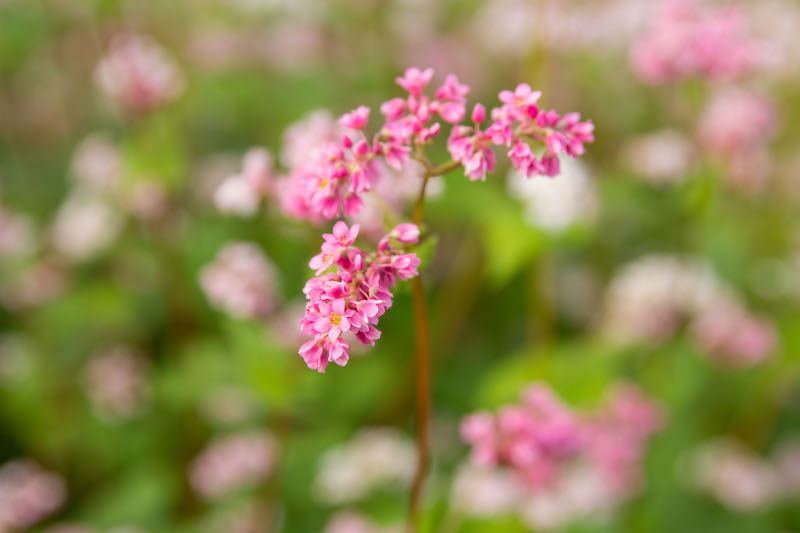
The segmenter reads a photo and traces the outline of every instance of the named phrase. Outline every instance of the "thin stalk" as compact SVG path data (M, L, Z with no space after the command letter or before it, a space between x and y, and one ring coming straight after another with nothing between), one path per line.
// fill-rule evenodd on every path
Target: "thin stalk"
M416 340L416 351L415 366L416 382L415 421L417 441L417 464L410 492L408 516L408 531L419 531L420 523L420 512L424 486L430 462L430 416L431 412L430 373L430 335L427 310L421 274L412 279L412 298ZM413 221L416 225L420 224L423 216L424 202L427 184L432 174L430 169L424 174L419 194L414 208Z

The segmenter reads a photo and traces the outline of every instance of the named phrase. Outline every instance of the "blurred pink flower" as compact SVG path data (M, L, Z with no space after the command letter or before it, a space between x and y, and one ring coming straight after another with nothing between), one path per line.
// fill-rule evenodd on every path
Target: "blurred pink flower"
M201 286L212 305L234 316L244 318L255 318L264 317L275 308L277 297L277 272L274 266L256 245L244 242L234 242L224 246L210 264L203 268L200 275Z
M0 468L0 532L20 530L30 527L50 515L62 505L66 497L66 488L63 480L58 476L43 470L30 460L16 460L3 464Z
M525 390L521 403L503 407L495 414L481 412L465 417L462 426L462 436L472 447L472 459L476 466L462 469L453 487L454 506L467 515L515 514L535 530L553 530L579 519L595 518L602 513L609 513L638 490L641 477L642 459L647 441L662 424L663 419L660 408L636 387L629 385L612 388L605 404L593 412L579 413L564 404L545 385L537 384Z
M746 14L736 5L719 6L707 5L697 0L667 0L662 3L650 27L633 45L631 52L631 64L636 75L647 83L660 84L691 76L700 76L715 81L729 81L750 72L760 65L761 55L761 45L753 39Z
M701 145L728 164L729 180L732 185L747 192L759 190L768 176L771 168L771 161L764 148L776 133L778 121L776 111L771 101L765 96L742 89L726 89L715 94L701 117L698 134Z
M241 172L230 176L223 181L215 191L214 200L216 207L223 213L251 216L255 213L262 199L272 194L274 188L273 163L272 155L266 150L261 148L252 148L245 154Z
M86 370L86 382L89 397L99 416L110 421L124 420L132 417L142 411L150 393L150 385L148 379L148 366L146 360L134 349L123 345L102 350L89 361Z
M96 79L100 88L114 104L129 113L142 113L150 110L177 97L183 90L183 78L176 65L169 60L160 46L150 38L132 33L124 33L115 36L110 45L108 52L100 61L96 70Z
M272 436L262 432L245 432L212 441L192 462L190 473L190 481L193 488L198 494L208 499L216 498L233 491L260 483L270 475L276 460L277 446Z
M728 304L707 309L695 319L692 325L692 332L698 344L703 351L720 362L734 366L743 367L755 365L767 358L776 347L777 337L774 328L766 318L753 315L736 304Z

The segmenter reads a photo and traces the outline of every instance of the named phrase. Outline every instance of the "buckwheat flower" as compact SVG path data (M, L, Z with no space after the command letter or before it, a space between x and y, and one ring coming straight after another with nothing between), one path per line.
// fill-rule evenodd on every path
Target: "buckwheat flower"
M732 298L730 293L710 270L694 261L666 255L649 255L641 258L623 267L611 282L607 290L605 308L602 319L603 327L613 338L625 342L641 342L658 343L672 335L684 316L691 316L721 301L727 301Z
M403 244L415 244L418 242L420 233L419 229L415 224L403 223L395 227L390 234L391 237Z
M305 314L299 322L301 331L313 338L301 346L299 353L309 368L323 373L330 361L344 367L349 359L349 342L343 335L353 336L365 345L373 345L380 335L376 327L379 319L392 304L391 289L399 279L404 281L416 276L420 260L414 253L405 253L391 243L391 233L380 240L376 253L368 254L353 245L360 229L357 225L350 227L340 220L334 225L333 233L325 234L321 253L311 259L309 267L316 270L317 277L310 279L303 290L308 300ZM410 234L414 229L404 225L397 233ZM333 267L337 270L324 273Z
M327 110L316 110L307 114L304 118L290 126L283 134L283 149L281 153L281 161L285 167L291 169L301 165L307 161L309 154L322 146L336 141L341 135L342 131L333 116Z
M494 172L496 161L490 138L477 125L473 127L463 126L454 127L448 140L448 150L453 160L460 162L464 167L464 174L472 181L485 180L487 172Z
M566 460L579 448L580 438L578 423L572 413L544 385L536 384L525 390L522 404L503 407L495 416L488 413L477 413L464 419L461 429L462 437L473 446L472 456L476 463L488 466L503 464L515 470L525 482L533 486L546 485L552 480L562 462Z
M772 325L766 318L753 315L735 303L727 303L704 310L692 323L692 333L702 351L721 363L739 367L746 367L760 363L774 351L777 343L776 333Z
M343 114L338 121L339 125L344 128L354 130L362 130L368 124L370 109L365 106L360 106L350 113Z
M564 404L545 385L535 384L524 391L520 403L501 408L497 413L479 412L464 418L461 435L472 447L472 461L476 465L457 481L459 493L453 492L454 504L466 515L505 513L517 515L523 523L536 530L556 530L576 521L601 518L609 514L638 490L642 472L642 459L648 439L662 424L661 408L633 385L621 386L612 389L606 402L595 410L581 413Z
M415 67L411 67L405 71L404 76L396 78L396 83L411 94L411 96L418 98L421 96L422 89L430 82L433 76L433 69L429 68L424 70Z
M64 503L66 496L66 488L63 480L57 475L44 470L30 460L13 460L0 466L0 531L9 531L22 530L34 525L53 513Z
M515 167L527 177L546 175L552 177L560 172L559 154L565 154L573 158L582 155L585 151L584 143L594 142L594 124L590 121L581 121L579 113L568 113L562 116L554 110L541 110L537 104L542 92L532 90L530 86L524 83L518 85L513 92L508 90L501 91L498 96L502 105L491 110L492 124L486 129L486 134L494 144L510 147L508 155ZM528 143L530 140L544 144L545 150L540 156L536 156Z
M529 179L518 171L512 171L507 178L507 186L511 195L522 201L525 207L526 219L531 226L543 228L555 232L562 231L574 225L591 223L597 216L598 204L592 178L584 165L576 160L566 157L560 162L560 174L551 180L543 180Z
M117 187L122 179L123 165L122 156L116 144L104 133L97 132L89 135L80 143L72 157L71 172L77 182L99 191L112 191Z
M142 113L150 110L177 97L183 90L183 78L176 66L168 58L160 46L150 38L130 33L114 36L107 53L98 64L95 75L99 87L115 105L130 113Z
M677 183L685 181L693 150L691 141L687 137L677 130L665 129L634 138L623 147L621 157L626 166L635 172L638 176L651 183L657 184L668 183Z
M85 371L88 394L94 408L100 417L111 422L128 419L140 413L144 408L150 394L150 386L148 378L148 366L146 360L134 349L124 346L118 346L103 350L91 359Z
M321 502L334 505L352 502L362 499L379 488L404 487L410 484L415 467L416 453L413 442L401 432L390 428L372 428L359 432L349 441L326 452L320 462L318 473L314 481L314 493Z
M713 81L729 81L748 73L760 65L761 45L752 36L746 15L736 5L710 6L686 0L670 0L663 3L650 29L635 42L631 51L631 64L634 71L643 81L653 84L659 84L690 76L701 76Z
M83 187L73 190L59 208L56 214L51 231L51 239L53 246L58 253L69 260L77 262L87 260L98 254L110 246L117 237L122 228L122 220L119 213L101 197Z
M191 486L198 494L207 499L214 499L234 491L256 485L266 479L274 468L277 446L272 436L262 432L244 432L212 441L192 462L190 473Z
M762 510L774 504L779 496L779 478L773 466L767 461L758 457L736 442L728 440L720 440L707 443L693 452L690 458L690 466L692 479L698 488L705 491L721 503L732 510L743 512Z
M256 245L244 242L234 242L223 247L212 262L203 269L200 275L201 286L211 304L223 311L240 318L253 318L264 317L274 308L277 298L277 273L275 267Z
M230 176L223 181L215 192L214 200L217 207L222 213L237 214L243 216L250 216L255 213L262 199L273 193L274 179L272 171L273 161L272 156L267 150L260 148L251 148L245 155L241 172Z

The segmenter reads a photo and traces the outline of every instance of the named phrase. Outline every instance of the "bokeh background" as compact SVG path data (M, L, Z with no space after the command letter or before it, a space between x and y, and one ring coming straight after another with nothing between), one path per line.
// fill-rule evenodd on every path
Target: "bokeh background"
M524 81L543 91L542 104L594 120L597 140L578 162L567 161L559 178L520 179L503 160L486 182L471 183L458 170L433 182L424 225L437 239L422 259L433 334L434 461L426 497L427 531L724 532L800 531L800 133L800 4L791 0L691 2L689 20L665 18L662 2L639 0L385 0L176 0L165 2L110 0L1 0L0 16L0 532L311 532L364 533L402 531L413 464L413 330L408 290L401 288L377 345L322 375L307 369L297 353L308 259L319 250L323 226L290 219L274 196L254 201L220 184L240 171L244 154L254 146L270 151L277 174L308 154L315 137L327 135L336 116L362 104L373 107L401 93L393 79L409 66L434 67L439 81L451 71L472 87L468 101L495 105L497 92ZM583 483L568 494L549 494L537 511L521 515L504 507L499 486L469 470L469 446L459 437L459 423L466 414L511 403L533 382L545 382L575 410L595 410L616 384L634 384L659 407L663 421L634 460L641 473L619 501L593 507L608 487ZM411 175L388 187L395 219L408 221ZM742 61L718 71L692 68L695 55L719 53ZM360 222L380 233L380 209ZM671 70L658 62L660 54L676 58ZM441 141L430 153L447 160Z

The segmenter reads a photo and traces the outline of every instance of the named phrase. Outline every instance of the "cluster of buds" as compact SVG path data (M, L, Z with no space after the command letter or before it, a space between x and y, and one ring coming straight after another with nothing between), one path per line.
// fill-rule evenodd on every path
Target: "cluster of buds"
M379 319L392 304L392 290L398 279L405 281L416 276L420 261L415 253L406 253L401 246L418 243L419 230L415 224L401 224L379 241L376 252L369 254L353 245L360 227L356 224L349 228L345 222L339 221L333 226L333 233L325 233L321 253L310 259L309 266L316 271L316 276L307 282L303 290L308 300L304 316L300 321L301 331L314 337L298 350L308 367L324 373L329 361L344 367L349 358L349 344L343 334L353 335L365 345L373 346L381 332L375 327Z

